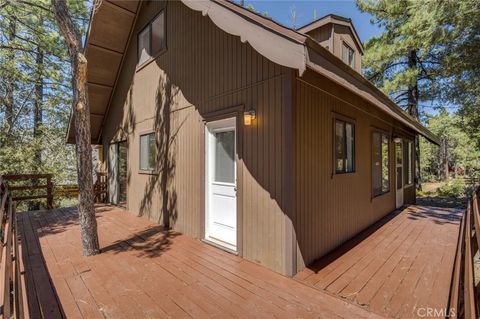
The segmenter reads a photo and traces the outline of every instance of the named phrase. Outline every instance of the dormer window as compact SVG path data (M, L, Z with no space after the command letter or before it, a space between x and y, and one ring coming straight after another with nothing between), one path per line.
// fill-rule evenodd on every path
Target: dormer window
M350 67L355 68L355 51L349 46L344 42L342 44L342 58L343 62L350 66Z

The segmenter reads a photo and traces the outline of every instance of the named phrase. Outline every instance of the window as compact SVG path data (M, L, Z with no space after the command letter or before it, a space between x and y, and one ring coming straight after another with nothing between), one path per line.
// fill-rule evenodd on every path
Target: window
M149 43L150 35L150 29L148 25L146 28L145 28L139 33L138 38L138 64L141 64L148 60L149 56L150 48L150 41Z
M412 141L408 141L407 144L407 160L406 165L407 165L406 169L407 173L407 184L410 185L413 183L413 143Z
M140 135L140 171L146 171L151 172L155 170L156 156L156 150L155 133L148 133L150 134Z
M166 48L165 33L165 16L163 10L160 14L155 17L151 24L151 28L152 36L151 44L152 56L155 56Z
M138 60L138 64L140 65L153 58L166 49L166 36L165 11L163 10L151 21L139 32L137 40L138 42L138 50L137 54Z
M235 130L230 130L232 131L227 131L214 133L215 141L214 178L214 182L229 183L235 183Z
M377 132L373 132L372 137L372 172L373 192L373 196L377 196L385 193L389 191L390 187L389 174L390 176L389 167L389 139L388 135L383 133Z
M343 62L353 68L355 67L355 51L349 46L344 42L343 41L342 48L342 58Z
M355 160L354 156L355 148L355 132L354 125L351 123L336 119L335 122L335 171L337 174L342 173L346 173L353 172L355 168Z

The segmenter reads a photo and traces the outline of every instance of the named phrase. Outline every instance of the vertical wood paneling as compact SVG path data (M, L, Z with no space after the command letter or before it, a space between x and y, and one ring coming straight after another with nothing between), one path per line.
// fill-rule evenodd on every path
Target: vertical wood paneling
M131 42L103 135L104 145L121 133L129 139L129 175L128 210L140 212L143 201L151 202L148 209L142 208L142 214L154 221L162 222L163 198L165 191L161 187L162 172L156 175L143 175L138 173L139 135L144 131L166 126L168 120L169 132L159 132L169 136L169 157L171 165L167 190L169 213L175 217L170 221L173 228L186 234L199 238L203 237L202 230L204 159L204 118L206 114L238 105L257 110L257 119L255 125L242 128L242 142L238 165L242 180L240 200L242 209L242 256L285 274L285 228L284 195L293 191L293 184L285 188L284 175L285 140L282 123L291 120L286 118L286 109L291 107L291 92L285 93L286 83L291 83L292 70L278 66L261 56L248 45L218 29L209 19L175 1L169 2L150 1L143 4L134 34L166 5L167 31L167 51L139 71L135 71L136 55L136 40ZM159 111L158 99L169 99L168 112ZM144 191L153 185L152 193Z
M392 128L386 115L384 122L374 116L370 116L367 103L347 92L338 91L330 81L317 77L313 79L307 75L301 80L311 81L312 85L297 79L296 84L296 102L294 110L295 143L295 200L296 206L294 224L297 240L297 266L299 270L328 252L393 210L395 206L393 159L393 144L390 149L390 172L391 192L371 200L371 131L374 126L391 132ZM347 174L333 175L333 116L334 112L356 120L356 172ZM342 101L341 99L356 103L362 111ZM332 97L324 91L331 92L342 99Z

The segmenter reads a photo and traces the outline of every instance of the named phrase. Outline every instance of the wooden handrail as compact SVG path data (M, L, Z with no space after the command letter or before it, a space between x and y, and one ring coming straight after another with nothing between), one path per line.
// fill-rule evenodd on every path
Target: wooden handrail
M32 182L28 185L24 185L18 186L10 185L10 191L12 196L12 200L16 202L20 201L38 199L46 199L47 208L52 210L53 206L53 198L54 192L52 178L53 180L53 174L8 174L2 176L3 181L7 182L16 181L28 181ZM35 190L47 190L41 194L32 194L24 195L26 194L16 195L16 191Z
M480 186L473 193L461 220L456 253L451 285L448 311L448 317L461 318L478 318L479 312L478 288L475 284L474 256L479 251L480 245Z
M28 318L29 314L28 303L24 298L26 290L26 285L25 274L23 268L23 261L21 253L21 246L19 240L15 211L15 205L6 185L0 178L0 194L1 198L0 207L0 241L2 245L0 252L0 301L1 305L0 318Z
M53 174L7 174L0 177L5 183L12 182L29 181L28 185L23 184L17 185L8 185L12 198L12 200L16 202L39 199L46 199L47 209L52 209L54 197L58 198L70 197L74 197L78 196L78 185L74 184L66 185L53 185ZM98 203L103 203L107 201L108 195L108 190L107 173L103 172L96 172L97 178L94 185L95 201ZM33 193L25 194L25 191L29 191L32 190L45 190L40 193Z

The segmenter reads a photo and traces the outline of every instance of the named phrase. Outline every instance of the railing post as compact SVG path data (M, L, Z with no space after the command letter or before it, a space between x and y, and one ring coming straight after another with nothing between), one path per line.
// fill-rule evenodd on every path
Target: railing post
M47 178L47 209L53 209L53 190L52 179L52 175L48 175Z

